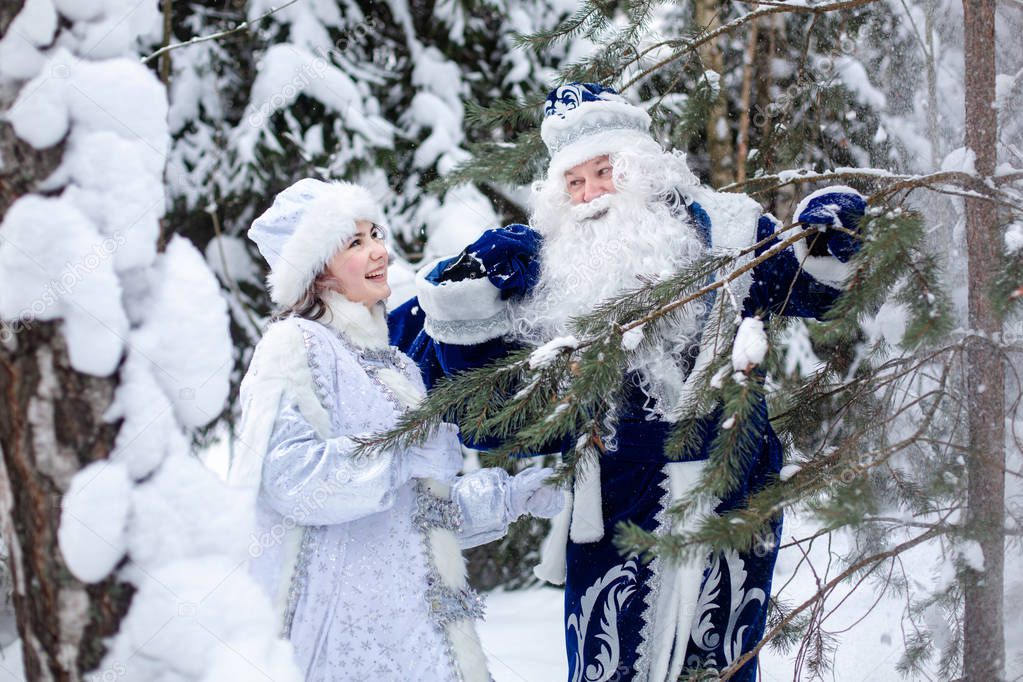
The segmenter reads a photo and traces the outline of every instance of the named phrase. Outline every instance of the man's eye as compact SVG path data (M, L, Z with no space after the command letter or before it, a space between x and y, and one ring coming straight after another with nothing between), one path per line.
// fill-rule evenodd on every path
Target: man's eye
M599 173L601 176L605 176L611 172L611 168L609 167L605 167L600 169Z
M569 182L569 186L572 187L576 187L582 184L582 181L578 179L574 179Z
M372 231L372 238L379 240L379 239L383 239L384 235L383 231L380 227L375 227Z
M353 248L361 244L361 239L357 238L356 238L350 242L349 247L349 248Z

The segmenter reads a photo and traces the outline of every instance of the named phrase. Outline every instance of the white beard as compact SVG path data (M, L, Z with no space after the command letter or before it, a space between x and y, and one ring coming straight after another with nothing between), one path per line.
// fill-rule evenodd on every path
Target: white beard
M529 297L512 307L513 333L519 340L535 345L572 332L571 318L592 312L597 304L643 285L643 280L664 279L687 267L706 250L691 221L674 217L666 204L622 192L603 196L583 205L536 211L533 227L546 237L541 248L541 278ZM648 337L632 356L628 369L637 370L644 393L656 403L650 410L663 418L671 419L677 408L690 359L679 356L699 340L704 306L696 302L673 314L656 338Z

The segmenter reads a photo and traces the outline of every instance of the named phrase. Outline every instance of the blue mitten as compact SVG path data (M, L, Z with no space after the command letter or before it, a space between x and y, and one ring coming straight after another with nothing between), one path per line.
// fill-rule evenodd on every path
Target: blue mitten
M439 281L455 281L480 278L485 275L499 291L502 300L521 296L529 292L539 278L539 254L542 238L539 233L524 225L514 224L487 230L474 242L464 249L458 258L446 264Z
M860 248L860 239L841 230L828 230L829 227L840 227L856 232L865 213L866 203L864 197L849 187L830 187L818 191L803 200L796 209L796 221L815 226L825 234L826 240L818 239L816 248L811 248L811 255L831 255L843 262L848 262ZM827 253L819 253L821 246L826 246Z

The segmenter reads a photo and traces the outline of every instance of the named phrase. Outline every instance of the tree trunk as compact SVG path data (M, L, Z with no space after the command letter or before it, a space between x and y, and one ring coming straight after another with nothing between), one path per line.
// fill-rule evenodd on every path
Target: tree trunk
M1004 660L1003 606L1004 561L1004 368L999 350L990 343L976 339L967 347L967 402L970 448L968 463L968 525L983 549L983 571L971 571L965 584L964 667L966 681L985 682L1002 679ZM964 0L966 145L976 154L975 167L980 177L991 177L996 166L997 120L992 104L995 98L995 0ZM1001 242L996 204L979 199L965 199L969 282L969 326L989 339L1001 330L1001 324L988 297L993 279L1001 269Z
M773 161L773 128L770 116L774 83L772 65L776 49L779 15L772 15L758 19L758 41L753 68L753 72L757 75L753 83L752 122L759 138L758 146L760 158L757 165L762 168L771 168ZM775 210L772 205L769 210Z
M743 68L743 80L740 100L741 106L735 168L736 182L743 183L746 179L746 166L749 152L750 122L753 107L752 90L754 67L757 51L759 20L755 20L751 24Z
M721 187L734 181L732 133L728 120L728 110L723 81L720 88L717 100L707 118L705 129L707 139L709 159L708 183L714 187ZM706 30L711 30L720 25L721 3L717 0L696 0L694 10L694 22ZM716 41L711 41L698 48L705 70L716 72L722 81L724 77L724 58L718 42L726 40L726 36L722 36Z
M98 378L73 371L59 322L31 321L0 326L0 394L5 408L0 411L0 530L6 543L18 629L22 644L26 674L28 680L79 680L83 673L96 668L104 655L102 639L116 632L134 589L111 578L94 585L86 585L71 576L58 549L57 537L62 497L75 473L85 464L110 454L119 425L104 422L103 415L111 401L118 377ZM57 167L63 153L63 144L40 152L17 138L9 124L0 121L0 158L6 160L0 172L0 214L4 214L17 198L32 191ZM0 13L0 35L4 34L24 3L5 3ZM17 97L17 87L0 91L0 110L6 111Z

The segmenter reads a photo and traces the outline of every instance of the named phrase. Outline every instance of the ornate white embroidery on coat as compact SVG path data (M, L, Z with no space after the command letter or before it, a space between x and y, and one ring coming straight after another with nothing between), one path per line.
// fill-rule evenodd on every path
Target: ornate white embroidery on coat
M567 619L566 627L569 632L575 630L577 643L573 682L607 682L618 672L620 649L617 627L618 612L622 606L637 590L637 558L631 558L623 564L616 565L587 589L580 601L581 613L572 615ZM601 610L596 639L601 642L596 658L584 667L583 659L584 646L595 610L599 605Z
M662 563L660 555L655 555L648 565L650 576L648 580L649 590L644 600L645 607L642 612L643 625L641 629L640 642L637 648L637 659L633 667L636 674L636 679L643 680L649 676L652 639L654 633L655 617L664 579L662 572ZM657 536L664 536L670 528L667 511L671 504L670 478L665 474L659 486L663 492L658 504L658 510L655 516L656 526L654 532Z
M736 550L727 550L720 555L722 560L715 561L699 598L691 638L694 645L708 653L703 656L689 656L686 664L690 667L716 667L727 666L742 655L742 637L747 625L737 627L739 619L750 604L758 603L763 605L767 597L761 588L744 589L744 585L747 575L744 562ZM728 621L723 635L714 628L710 612L719 607L714 602L720 593L721 565L727 566L730 588ZM721 645L725 660L719 664L712 652Z

